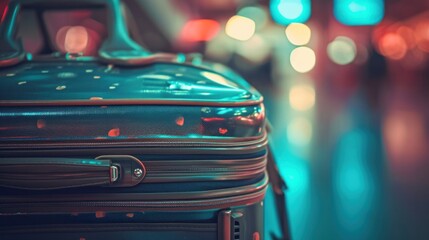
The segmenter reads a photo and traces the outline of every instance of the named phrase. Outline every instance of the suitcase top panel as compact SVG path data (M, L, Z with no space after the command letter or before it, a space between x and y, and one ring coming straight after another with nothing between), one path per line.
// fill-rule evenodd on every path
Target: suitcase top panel
M53 61L28 61L14 67L0 69L0 105L6 106L37 105L141 105L153 104L184 105L238 106L258 104L262 102L262 96L241 77L222 65L205 63L200 66L176 63L155 63L141 67L118 67L111 65L103 65L94 61L69 61L60 59Z

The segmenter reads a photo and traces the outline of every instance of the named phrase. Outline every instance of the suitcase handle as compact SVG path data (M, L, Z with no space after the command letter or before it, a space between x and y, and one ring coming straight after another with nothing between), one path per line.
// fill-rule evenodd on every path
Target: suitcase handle
M177 59L177 55L164 53L153 54L142 47L130 38L123 18L121 13L120 0L75 0L71 1L67 0L12 0L9 5L3 22L0 26L0 67L5 67L14 65L19 63L25 59L26 54L22 46L22 42L15 39L15 34L17 17L22 6L33 7L41 7L61 9L65 9L69 7L89 8L94 7L103 6L107 9L109 18L107 23L108 29L108 37L104 41L99 49L98 54L102 61L109 63L121 65L138 65L147 64L156 61L173 61Z
M145 175L146 171L144 165L137 159L131 156L101 156L94 159L62 158L4 158L0 160L0 186L10 188L32 190L46 190L70 188L88 186L127 187L133 186L141 182Z

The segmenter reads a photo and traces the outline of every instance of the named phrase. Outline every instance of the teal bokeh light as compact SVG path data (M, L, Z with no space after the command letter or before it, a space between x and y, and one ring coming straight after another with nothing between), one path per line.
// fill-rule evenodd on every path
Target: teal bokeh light
M351 26L366 25L374 25L378 23L383 19L384 15L384 0L334 0L334 14L337 20L343 24Z
M270 0L270 12L273 19L276 23L283 25L287 25L291 23L303 23L307 21L310 17L311 13L311 0Z

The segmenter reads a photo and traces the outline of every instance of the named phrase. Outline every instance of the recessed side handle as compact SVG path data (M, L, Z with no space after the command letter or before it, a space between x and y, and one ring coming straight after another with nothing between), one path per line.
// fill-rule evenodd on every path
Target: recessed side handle
M136 185L144 178L145 172L143 164L136 158L129 156L122 156L112 160L111 158L95 159L59 158L0 158L0 186L10 188L32 190L47 190L71 188L90 186L100 186L127 187ZM134 173L134 169L141 169L141 174Z

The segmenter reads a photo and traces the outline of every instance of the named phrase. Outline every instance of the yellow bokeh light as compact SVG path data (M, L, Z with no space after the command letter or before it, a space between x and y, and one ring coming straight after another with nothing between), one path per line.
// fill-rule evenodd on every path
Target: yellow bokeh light
M297 72L304 73L308 72L313 69L316 63L316 57L315 53L311 48L307 47L298 47L291 52L290 58L290 62L292 66Z
M296 85L291 88L289 94L289 101L292 108L299 111L304 111L308 110L314 106L315 104L315 91L313 87L308 85Z
M236 15L236 16L231 17L228 21L225 27L225 31L228 36L232 38L237 40L244 41L249 40L255 33L256 24L253 20L246 17Z
M307 25L300 23L292 23L285 29L285 33L289 41L293 44L298 46L308 44L311 38L311 30Z
M312 138L312 126L308 119L302 117L298 117L293 119L292 120L288 125L287 130L287 137L289 142L294 145L300 146L304 146L309 144Z

